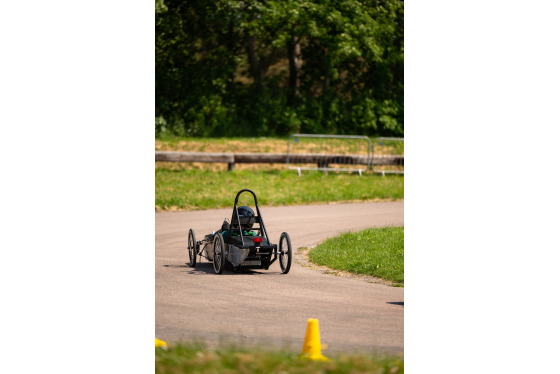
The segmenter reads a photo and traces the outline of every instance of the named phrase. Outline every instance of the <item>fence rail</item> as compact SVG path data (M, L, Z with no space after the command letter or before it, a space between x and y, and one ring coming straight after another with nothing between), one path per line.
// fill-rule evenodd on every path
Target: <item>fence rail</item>
M217 153L195 152L187 152L165 151L155 151L155 161L170 162L198 162L221 163L234 163L234 157L232 153Z
M289 169L297 170L300 176L302 170L341 171L358 172L360 175L370 167L374 173L393 173L404 174L404 138L375 138L372 143L367 137L357 136L343 136L295 134L289 138L286 153L217 153L197 152L155 151L155 162L187 162L224 163L228 164L228 170L235 170L235 163L286 163Z

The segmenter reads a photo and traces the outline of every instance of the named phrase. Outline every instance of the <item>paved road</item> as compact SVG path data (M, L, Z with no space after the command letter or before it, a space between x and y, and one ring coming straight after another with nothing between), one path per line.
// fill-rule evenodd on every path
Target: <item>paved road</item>
M301 351L308 318L318 318L322 344L329 345L322 353L383 351L396 353L404 351L404 289L321 273L293 262L290 274L282 275L277 260L268 271L260 270L244 273L234 273L226 269L222 275L214 274L212 264L203 258L194 269L188 266L187 237L189 228L193 228L198 239L219 228L224 218L231 219L231 208L191 212L164 212L155 214L155 336L169 343L202 339L211 347L221 342L232 342L242 346L272 345ZM269 235L273 243L278 243L281 232L285 231L290 234L294 251L301 247L310 247L341 232L375 227L404 225L404 201L371 203L315 205L293 207L261 207L261 212Z

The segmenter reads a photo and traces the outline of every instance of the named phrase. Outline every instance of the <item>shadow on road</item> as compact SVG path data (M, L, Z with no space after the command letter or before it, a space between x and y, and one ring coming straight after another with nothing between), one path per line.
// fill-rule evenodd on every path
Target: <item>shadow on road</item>
M182 265L171 264L173 265L163 265L163 267L169 268L182 269L186 269L186 272L197 275L208 274L214 273L213 264L211 263L197 263L195 268L192 267L188 264L186 263Z
M186 269L187 273L195 275L215 274L212 262L204 262L202 263L197 263L195 269L186 263L182 265L172 264L163 265L163 267L169 268L182 269ZM278 274L278 272L272 271L256 271L251 269L235 270L230 269L226 268L220 276L237 275L257 275L274 274Z
M404 302L387 302L387 304L398 305L405 307L404 306Z

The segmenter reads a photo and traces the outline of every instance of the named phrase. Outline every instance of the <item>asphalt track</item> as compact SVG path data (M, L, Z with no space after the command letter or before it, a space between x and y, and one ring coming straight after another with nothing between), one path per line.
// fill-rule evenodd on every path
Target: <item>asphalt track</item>
M329 352L404 352L404 288L395 287L327 274L300 265L293 261L289 274L283 275L277 260L269 269L235 273L226 269L222 275L215 274L211 263L202 258L193 269L188 264L187 238L189 228L194 228L197 241L219 228L224 218L231 218L231 209L186 212L156 212L155 217L155 337L170 343L196 341L203 341L211 347L226 343L249 347L260 345L281 347L301 351L308 318L318 318L322 344L327 346L323 352L327 357ZM325 239L346 231L356 231L371 227L404 226L404 201L343 204L336 204L281 207L261 207L261 214L272 242L277 244L282 231L289 232L294 252L300 247L312 247Z

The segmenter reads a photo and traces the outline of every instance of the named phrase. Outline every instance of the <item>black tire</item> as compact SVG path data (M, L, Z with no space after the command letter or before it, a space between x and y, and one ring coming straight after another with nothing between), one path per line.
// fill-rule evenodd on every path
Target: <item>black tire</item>
M196 238L193 230L189 229L188 241L188 245L189 261L190 266L194 268L196 265L197 249Z
M221 274L224 270L226 258L225 257L225 246L223 238L221 233L217 233L214 238L213 247L214 252L213 255L213 263L214 269L216 274Z
M280 237L279 248L280 256L279 261L281 269L283 274L287 274L290 270L292 261L292 252L291 241L287 232L283 232Z

